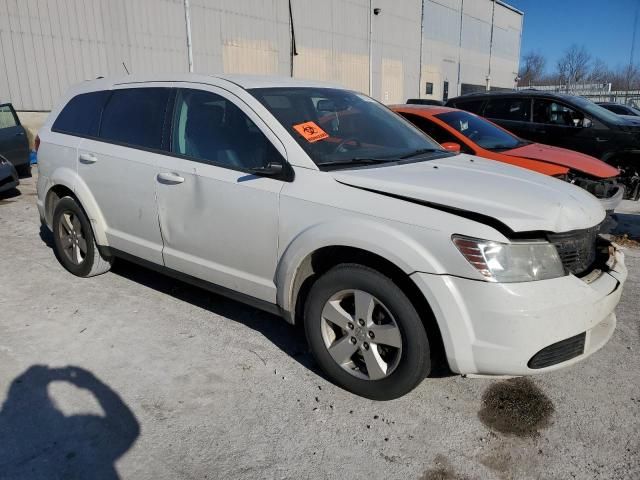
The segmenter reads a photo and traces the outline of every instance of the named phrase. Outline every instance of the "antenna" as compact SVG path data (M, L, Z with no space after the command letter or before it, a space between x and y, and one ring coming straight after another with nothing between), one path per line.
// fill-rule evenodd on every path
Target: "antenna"
M122 64L128 76L130 73L124 61L123 60Z

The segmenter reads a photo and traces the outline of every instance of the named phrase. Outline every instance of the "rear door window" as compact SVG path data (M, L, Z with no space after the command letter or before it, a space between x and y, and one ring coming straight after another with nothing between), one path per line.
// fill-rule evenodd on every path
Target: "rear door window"
M103 111L99 135L101 139L130 146L151 149L161 149L162 143L165 114L171 90L170 88L139 88L114 90Z
M100 117L104 104L111 92L109 91L99 91L78 95L70 100L57 117L52 127L52 131L79 136L97 137L98 129L100 122Z
M524 122L529 122L531 113L531 100L528 98L493 98L488 101L484 111L484 116L488 118Z

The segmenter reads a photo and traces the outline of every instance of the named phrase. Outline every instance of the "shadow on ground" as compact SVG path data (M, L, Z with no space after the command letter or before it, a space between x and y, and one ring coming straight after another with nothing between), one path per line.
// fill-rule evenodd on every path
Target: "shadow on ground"
M260 333L284 352L304 366L318 374L322 375L308 349L303 329L298 326L291 326L278 316L262 311L242 303L191 285L154 271L117 258L111 271L116 274L155 290L170 295L175 298L211 312L225 318L242 324Z
M16 188L12 188L12 189L2 192L0 192L0 205L4 203L12 203L13 199L20 196L21 194L20 190Z
M140 432L140 426L134 415L117 393L88 371L77 367L52 368L42 365L34 365L15 379L11 384L0 414L0 478L5 479L36 480L77 479L114 480L119 478L114 464L134 443ZM78 388L90 392L103 410L104 415L84 414L66 416L49 397L48 388L54 382L66 382Z
M307 368L323 378L327 378L319 368L309 350L302 325L291 326L280 317L257 309L242 303L191 285L163 274L140 266L122 259L118 258L112 267L111 272L152 289L156 290L235 322L240 323L260 333L285 353ZM439 378L451 376L452 374L445 362L437 361L432 364L431 378ZM53 248L53 235L47 227L41 225L40 236L42 240L49 248Z

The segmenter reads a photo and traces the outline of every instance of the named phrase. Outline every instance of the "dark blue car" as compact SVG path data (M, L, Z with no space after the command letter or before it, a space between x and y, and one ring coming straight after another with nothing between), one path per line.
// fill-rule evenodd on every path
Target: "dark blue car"
M0 155L4 157L8 162L14 166L20 176L30 176L31 174L29 151L29 145L26 131L21 124L13 106L9 103L0 104Z

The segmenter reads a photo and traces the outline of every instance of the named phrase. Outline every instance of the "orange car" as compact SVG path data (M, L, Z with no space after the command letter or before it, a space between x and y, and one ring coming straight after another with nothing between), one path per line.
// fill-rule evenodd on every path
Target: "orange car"
M624 189L616 180L620 172L617 168L591 156L565 149L527 141L518 137L488 120L466 111L446 107L409 104L411 105L392 105L391 109L401 115L439 143L447 150L466 153L518 166L563 179L585 189L600 199L604 209L610 212L619 204L623 197Z

